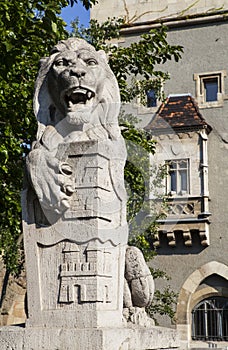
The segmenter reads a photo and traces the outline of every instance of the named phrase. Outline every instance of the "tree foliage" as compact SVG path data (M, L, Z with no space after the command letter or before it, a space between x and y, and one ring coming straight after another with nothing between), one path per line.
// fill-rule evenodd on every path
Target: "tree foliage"
M80 0L80 1L86 9L87 10L93 6L91 5L94 5L99 1L95 0ZM79 0L67 0L68 4L72 6L74 5L75 2L77 5L78 1Z
M154 297L151 305L147 308L147 312L150 316L150 317L154 319L156 324L158 324L157 317L157 315L168 315L172 321L175 321L175 313L174 308L177 302L178 294L173 291L168 284L162 291L160 290L156 290L154 294Z

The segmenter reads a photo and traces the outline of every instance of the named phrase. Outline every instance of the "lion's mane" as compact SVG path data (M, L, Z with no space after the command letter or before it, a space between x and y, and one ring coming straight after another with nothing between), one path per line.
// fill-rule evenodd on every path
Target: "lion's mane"
M98 81L98 84L103 87L99 91L99 103L102 104L101 112L99 117L100 123L107 132L110 139L116 139L120 136L120 132L118 124L118 119L120 104L120 99L118 85L116 79L107 62L106 54L102 51L97 51L89 44L83 40L78 38L71 38L59 42L53 49L49 57L41 59L38 75L35 86L34 101L34 112L38 122L37 140L40 140L47 125L51 125L55 127L56 124L65 117L58 108L51 97L48 87L48 75L50 70L57 55L69 51L73 51L88 50L96 55L97 60L102 69L105 73L105 80L101 76L102 81ZM53 108L55 111L55 116L53 119Z

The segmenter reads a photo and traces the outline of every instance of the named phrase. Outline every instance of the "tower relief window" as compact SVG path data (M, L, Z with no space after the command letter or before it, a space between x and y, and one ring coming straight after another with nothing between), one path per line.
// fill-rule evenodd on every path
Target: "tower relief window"
M222 70L224 71L222 71L207 73L194 74L194 79L196 82L196 98L198 102L200 108L205 108L218 107L223 106L223 101L225 97L224 79L226 76L226 71Z

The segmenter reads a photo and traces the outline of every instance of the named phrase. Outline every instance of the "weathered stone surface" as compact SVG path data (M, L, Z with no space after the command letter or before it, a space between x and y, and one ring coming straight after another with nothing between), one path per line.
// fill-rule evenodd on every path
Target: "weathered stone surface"
M45 213L46 220L51 224L55 222L70 208L76 211L83 211L84 207L88 210L81 215L77 212L74 216L78 218L82 217L99 216L106 205L109 214L118 210L117 197L120 205L125 206L126 196L123 179L123 170L126 157L125 145L118 124L118 117L120 104L119 89L115 78L107 63L105 55L102 51L97 52L92 46L80 39L71 38L56 45L50 57L43 59L35 87L34 106L35 112L38 122L37 140L28 157L27 164L29 176L42 209ZM99 199L101 208L97 208L99 205L98 200L94 202L94 197ZM122 214L122 220L126 216L119 210Z
M154 282L149 269L144 259L142 252L136 247L128 246L126 250L125 272L125 276L130 291L131 299L131 303L129 300L129 292L125 291L126 299L126 305L131 306L141 307L145 307L150 305L152 301L154 292ZM125 286L125 290L128 288Z
M158 327L145 328L139 327L117 328L113 329L109 328L99 329L55 329L35 328L31 329L16 327L5 327L0 329L0 338L1 350L79 350L83 349L92 350L146 350L173 349L178 348L178 341L175 330Z
M34 106L38 124L37 140L27 159L28 178L31 185L26 188L23 195L24 238L26 255L28 284L28 311L29 315L27 323L29 327L41 326L82 328L99 327L107 325L115 327L122 324L123 293L125 250L128 237L128 230L126 220L126 195L123 172L126 158L126 149L117 120L119 112L120 98L116 80L108 65L103 52L96 52L94 48L81 39L71 38L58 44L53 50L51 56L42 61L35 89Z
M193 7L191 0L185 0L180 3L176 1L170 0L163 0L159 2L155 0L147 1L139 0L141 1L127 0L124 2L120 1L116 3L107 1L98 2L96 5L91 8L91 18L97 20L102 23L109 17L125 17L127 22L129 21L131 24L130 30L134 23L144 23L160 19L164 20L164 18L173 18L181 16L183 13L187 16L194 14L207 13L214 9L215 4L214 0L208 0L205 2L198 1ZM216 8L219 9L224 7L224 0L216 0Z

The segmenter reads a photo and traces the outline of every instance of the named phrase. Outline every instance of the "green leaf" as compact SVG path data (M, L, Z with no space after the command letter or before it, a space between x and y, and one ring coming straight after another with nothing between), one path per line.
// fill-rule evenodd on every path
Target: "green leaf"
M57 24L56 23L52 21L51 24L52 31L55 33L57 33Z

